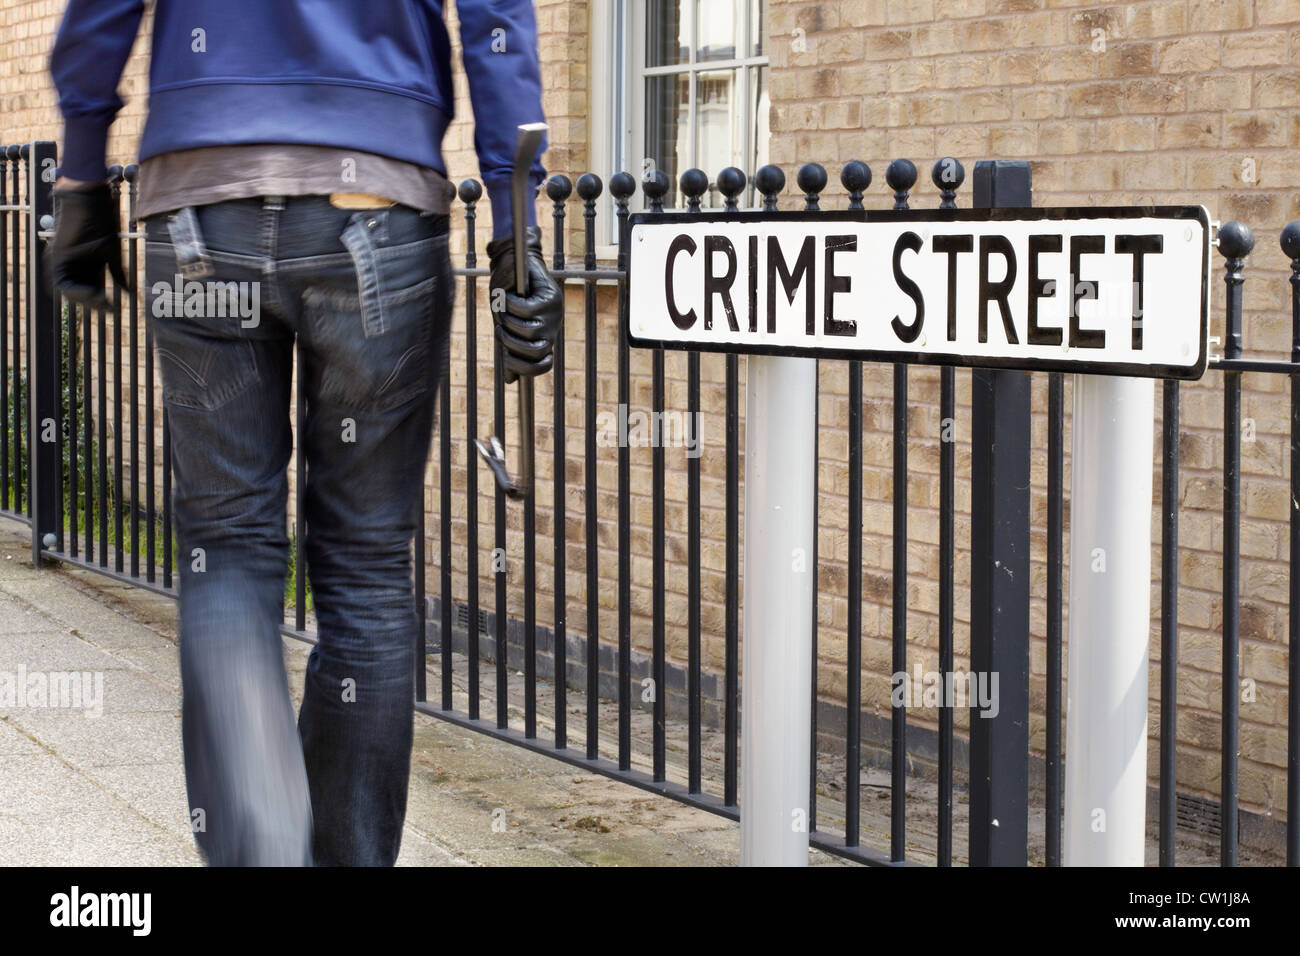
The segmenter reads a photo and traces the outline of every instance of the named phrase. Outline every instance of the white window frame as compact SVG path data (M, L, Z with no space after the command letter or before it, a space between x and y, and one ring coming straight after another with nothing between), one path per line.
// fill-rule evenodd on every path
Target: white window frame
M736 102L743 107L740 141L746 157L756 145L750 102L752 69L767 68L770 88L770 56L742 56L727 60L697 61L697 5L710 0L688 0L688 62L671 66L645 68L645 42L646 0L599 0L590 6L590 165L597 173L603 167L607 172L601 176L605 184L598 221L607 224L598 228L597 255L602 259L617 258L617 235L613 201L608 190L608 178L621 169L640 179L645 171L645 77L683 72L689 76L689 116L695 117L697 88L694 77L703 72L736 68L738 75ZM742 2L740 32L744 46L742 52L748 52L752 27L752 4ZM697 156L697 123L688 121L688 156ZM639 184L628 208L635 212L644 208L644 199ZM705 170L712 180L720 170Z

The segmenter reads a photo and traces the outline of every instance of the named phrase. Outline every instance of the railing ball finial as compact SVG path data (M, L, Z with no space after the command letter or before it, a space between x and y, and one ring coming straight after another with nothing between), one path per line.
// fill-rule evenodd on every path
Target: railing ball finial
M1228 260L1229 271L1239 272L1245 258L1253 248L1255 240L1252 230L1246 224L1233 220L1221 225L1218 232L1218 247L1221 254Z
M701 206L701 197L707 192L709 184L707 175L703 170L696 168L691 168L682 173L679 179L679 188L687 200L688 211L699 211Z
M906 159L895 159L888 166L886 172L886 182L894 192L895 204L893 209L906 209L910 192L917 182L918 174L914 163Z
M116 184L121 182L124 177L124 167L120 164L112 164L107 171L107 179L110 184Z
M849 194L849 208L854 209L861 209L864 193L869 187L872 180L872 173L869 166L861 161L853 160L846 163L841 170L840 177L841 184Z
M941 198L940 209L952 209L957 208L955 202L956 192L965 181L965 170L961 162L952 157L945 157L936 161L932 169L931 178L933 183L940 191Z
M458 190L458 195L462 202L469 204L475 203L482 197L483 189L482 185L475 179L468 178L461 181Z
M1292 260L1293 271L1300 277L1300 221L1293 221L1283 228L1280 235L1280 245L1287 258Z
M666 174L661 170L656 168L644 177L642 188L645 195L649 200L650 209L654 212L663 212L664 198L667 194L671 186L671 182Z
M767 164L758 169L753 178L754 186L763 197L763 209L767 211L773 211L777 209L779 195L785 185L785 174L777 165Z
M738 197L744 190L747 183L747 177L743 171L733 166L728 166L719 172L717 178L717 187L725 197L724 205L727 210L736 210L738 206Z
M123 170L123 178L129 183L133 183L137 180L139 167L136 163L126 164Z
M20 146L15 144L5 147L5 155L7 159L13 161L19 159L22 154Z
M635 191L636 182L632 175L626 172L618 172L611 179L609 185L610 191L619 205L625 205Z
M603 183L599 176L592 173L586 173L579 177L576 185L577 193L584 203L593 202L600 196L603 190Z
M796 174L796 183L798 187L805 195L805 210L818 210L820 194L824 191L828 178L825 168L818 163L808 163L801 166Z
M573 186L568 177L562 174L554 174L546 180L545 188L547 196L556 204L562 204L572 192Z

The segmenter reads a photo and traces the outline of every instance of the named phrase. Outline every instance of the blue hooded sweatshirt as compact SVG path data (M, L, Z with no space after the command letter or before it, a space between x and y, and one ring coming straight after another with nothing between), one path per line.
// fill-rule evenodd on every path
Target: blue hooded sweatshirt
M140 144L140 159L197 147L261 143L316 145L355 149L426 166L447 175L440 145L453 113L450 39L443 18L443 0L155 0L148 117ZM460 37L475 123L475 145L492 209L495 236L508 234L511 221L509 189L517 125L543 121L536 24L531 0L458 0ZM115 91L142 18L145 0L70 0L51 57L50 66L65 124L63 175L84 181L104 178L107 131L123 102ZM539 159L531 169L534 187L546 176ZM531 225L536 215L532 203L526 204Z

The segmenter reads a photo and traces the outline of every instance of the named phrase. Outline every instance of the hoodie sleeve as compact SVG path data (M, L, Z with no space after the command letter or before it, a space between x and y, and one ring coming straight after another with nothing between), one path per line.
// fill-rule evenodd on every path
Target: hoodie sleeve
M466 72L475 124L475 146L492 210L494 239L511 232L510 183L518 126L529 123L544 122L536 20L531 0L459 0L457 5L464 68ZM530 180L538 188L546 175L539 158L549 144L544 140L538 159L533 162ZM528 225L536 225L535 203L526 203Z
M64 119L63 163L59 174L80 180L100 180L106 172L106 142L108 130L123 102L117 93L118 82L137 35L143 11L143 0L69 0L50 58L50 71L59 96L58 104Z

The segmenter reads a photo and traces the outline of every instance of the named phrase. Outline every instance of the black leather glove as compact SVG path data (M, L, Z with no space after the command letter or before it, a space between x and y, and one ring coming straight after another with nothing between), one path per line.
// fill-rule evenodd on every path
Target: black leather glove
M93 309L108 310L111 306L105 292L105 267L118 287L130 291L130 286L123 271L119 231L119 209L106 182L88 188L56 189L56 231L51 249L53 278L58 291L70 301Z
M487 246L491 272L489 282L490 302L497 338L503 347L504 379L509 384L520 376L535 376L549 371L553 363L553 347L562 329L564 309L561 291L546 269L543 259L540 228L534 226L527 229L527 296L518 296L516 292L514 239L509 236L492 241Z

